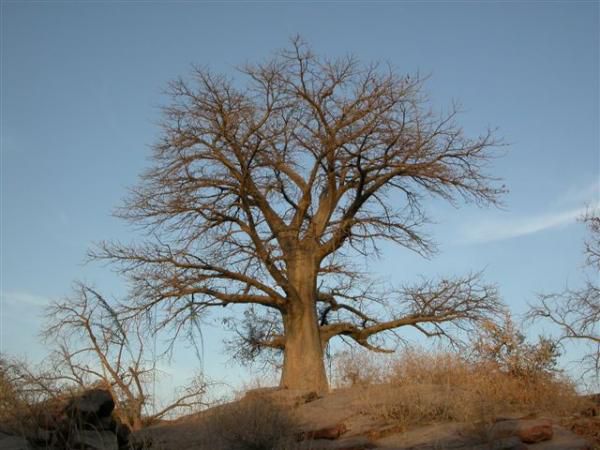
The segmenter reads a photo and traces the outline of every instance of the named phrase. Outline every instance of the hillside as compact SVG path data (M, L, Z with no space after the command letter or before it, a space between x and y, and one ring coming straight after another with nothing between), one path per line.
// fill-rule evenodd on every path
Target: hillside
M338 389L321 398L289 391L264 389L249 392L241 400L212 408L201 413L151 427L134 436L134 440L151 448L166 450L205 449L226 449L355 450L371 448L432 450L437 449L512 449L579 450L596 448L593 442L570 431L574 424L587 420L597 425L596 419L587 419L575 414L565 416L544 412L507 410L503 415L485 409L476 418L465 400L469 392L441 386L421 386L420 390L412 386L410 392L403 387L386 384Z

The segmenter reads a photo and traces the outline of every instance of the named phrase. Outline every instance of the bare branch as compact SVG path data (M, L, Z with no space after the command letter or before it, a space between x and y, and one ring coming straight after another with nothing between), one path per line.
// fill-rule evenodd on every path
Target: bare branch
M124 423L136 430L148 421L156 420L176 409L188 408L201 405L206 388L195 390L190 389L160 411L151 411L149 389L156 370L155 362L149 360L144 343L147 336L142 329L143 324L140 317L126 318L117 313L118 306L90 287L78 282L73 296L49 306L47 310L47 324L43 334L47 341L58 345L58 349L52 356L53 368L45 373L30 374L30 383L35 382L49 392L56 391L56 383L85 388L99 383L111 392L115 401L116 412Z
M582 359L597 377L600 372L600 286L598 282L600 271L600 211L590 211L581 219L587 226L591 236L585 241L585 250L586 262L591 274L582 288L576 289L567 288L561 293L539 294L537 304L531 306L527 314L527 318L532 321L539 320L546 321L556 326L560 331L559 342L566 341L573 341L588 345L588 350Z
M498 308L495 290L477 285L472 277L398 291L398 299L353 293L349 283L358 279L353 257L378 255L378 247L384 240L427 256L437 249L423 228L429 222L423 199L434 196L452 203L469 200L481 205L496 205L506 189L487 173L488 163L496 156L499 143L490 130L477 137L468 137L458 123L459 111L454 104L447 113L433 111L423 91L424 81L417 75L401 75L385 64L362 64L353 57L330 59L317 57L301 39L293 39L290 47L259 63L246 65L238 71L246 85L200 67L193 70L190 80L177 79L169 87L170 104L164 108L161 139L154 146L153 163L116 214L146 232L141 244L100 243L90 257L115 263L133 286L126 312L130 318L160 310L159 330L169 326L174 340L190 324L198 324L210 312L232 305L264 307L266 321L243 322L237 334L244 346L243 357L261 355L260 349L284 350L282 386L326 388L322 344L335 335L347 337L370 349L383 350L369 338L409 325L428 336L447 336L450 322L459 330ZM386 301L401 307L383 312Z
M496 317L503 311L503 306L499 300L495 287L480 284L480 274L473 274L466 277L450 280L442 280L438 283L427 281L415 286L407 287L393 293L397 300L393 302L399 306L392 315L393 319L380 319L375 316L346 305L337 305L336 310L343 309L350 312L355 320L351 322L335 322L321 327L321 336L324 342L335 336L343 335L351 338L359 344L373 350L368 338L380 333L396 330L409 326L416 329L428 337L442 337L453 340L455 337L446 325L465 331L488 319Z

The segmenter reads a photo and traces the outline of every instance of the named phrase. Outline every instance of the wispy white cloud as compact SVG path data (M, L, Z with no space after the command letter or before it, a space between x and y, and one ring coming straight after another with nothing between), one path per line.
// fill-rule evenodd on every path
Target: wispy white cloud
M600 208L600 179L586 185L568 189L553 202L553 211L529 215L497 217L493 219L486 219L465 224L462 228L459 239L460 243L467 244L488 242L508 239L532 234L551 229L574 224L590 209Z
M462 243L481 243L508 239L536 233L542 231L576 223L577 219L581 217L586 211L586 207L579 208L539 215L498 220L487 220L464 227Z
M556 203L558 205L569 205L585 203L600 203L600 175L598 178L587 184L582 186L580 185L571 187L566 190L557 198Z
M37 307L43 307L47 306L51 302L48 298L41 296L25 292L15 291L10 291L8 292L0 292L0 299L4 305L22 306Z

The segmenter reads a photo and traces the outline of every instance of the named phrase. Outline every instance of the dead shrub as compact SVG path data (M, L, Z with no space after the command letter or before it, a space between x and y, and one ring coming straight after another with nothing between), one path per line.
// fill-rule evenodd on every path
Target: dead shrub
M290 450L298 448L295 438L296 427L292 416L285 408L274 403L266 396L259 396L255 398L246 398L238 402L217 407L207 413L200 424L201 430L199 434L205 437L205 442L200 443L200 448L219 450Z
M386 403L378 408L380 414L388 420L405 428L417 425L438 422L444 422L461 420L464 414L459 410L460 404L453 400L454 393L446 387L425 384L396 387L390 389L390 398Z
M522 372L516 373L493 361L476 361L465 358L455 353L418 350L408 350L387 361L386 366L381 358L364 353L358 358L354 355L349 363L338 361L336 379L346 386L358 384L364 387L361 399L364 413L381 417L392 423L405 429L419 425L437 422L465 422L488 423L498 416L511 414L550 413L557 416L571 414L581 409L581 400L575 389L574 384L557 372L539 371L529 371L525 377ZM350 367L350 373L342 373L345 367ZM369 373L377 373L375 377L369 378ZM370 383L370 379L375 379L376 383Z
M0 420L10 413L13 407L21 402L15 383L11 376L8 365L3 358L0 362Z
M505 313L503 319L497 322L487 321L483 322L477 336L473 340L470 358L477 362L486 362L495 364L503 371L519 378L538 378L542 376L551 376L558 373L557 360L560 355L558 343L548 337L539 336L537 341L531 342L527 339L523 331L513 320L509 313Z
M12 377L10 372L4 360L0 361L0 431L8 431L12 429L15 424L19 422L19 417L27 410L27 405L19 391L15 381Z
M471 371L469 365L464 360L453 353L445 352L432 352L421 349L416 349L412 350L407 350L399 354L392 362L389 366L386 381L394 384L456 386L464 386L468 381L471 375Z
M48 393L43 387L30 382L26 368L25 363L16 360L12 360L4 356L0 356L0 430L13 434L27 434L36 429L43 420L43 409L39 406L50 397Z
M334 369L331 382L332 386L340 388L341 387L372 385L373 384L384 383L388 375L388 367L371 353L353 350L339 353L334 356Z

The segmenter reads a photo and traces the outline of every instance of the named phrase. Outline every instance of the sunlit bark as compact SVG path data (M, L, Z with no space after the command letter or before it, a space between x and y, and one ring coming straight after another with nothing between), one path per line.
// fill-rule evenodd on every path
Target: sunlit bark
M460 199L494 205L503 190L484 171L496 145L491 132L469 139L455 122L456 108L443 115L434 114L423 96L420 77L400 76L387 65L361 65L352 57L330 60L317 58L299 39L268 61L240 69L248 82L246 87L204 69L196 69L190 82L179 80L170 85L171 104L165 108L162 139L154 148L154 166L147 171L118 215L148 230L148 239L141 244L101 243L91 256L116 262L134 285L129 311L138 315L160 306L162 318L157 327L172 326L175 334L209 310L229 305L259 305L280 315L280 326L269 327L269 334L254 333L248 344L284 350L283 387L326 389L322 347L334 336L344 336L367 348L378 349L370 337L409 325L428 335L447 336L449 323L463 327L500 308L493 288L481 286L477 277L466 277L383 293L362 295L351 255L377 253L377 243L386 240L428 256L435 248L420 226L428 221L422 207L423 196L438 196L452 203ZM399 307L387 317L368 305L388 302Z

